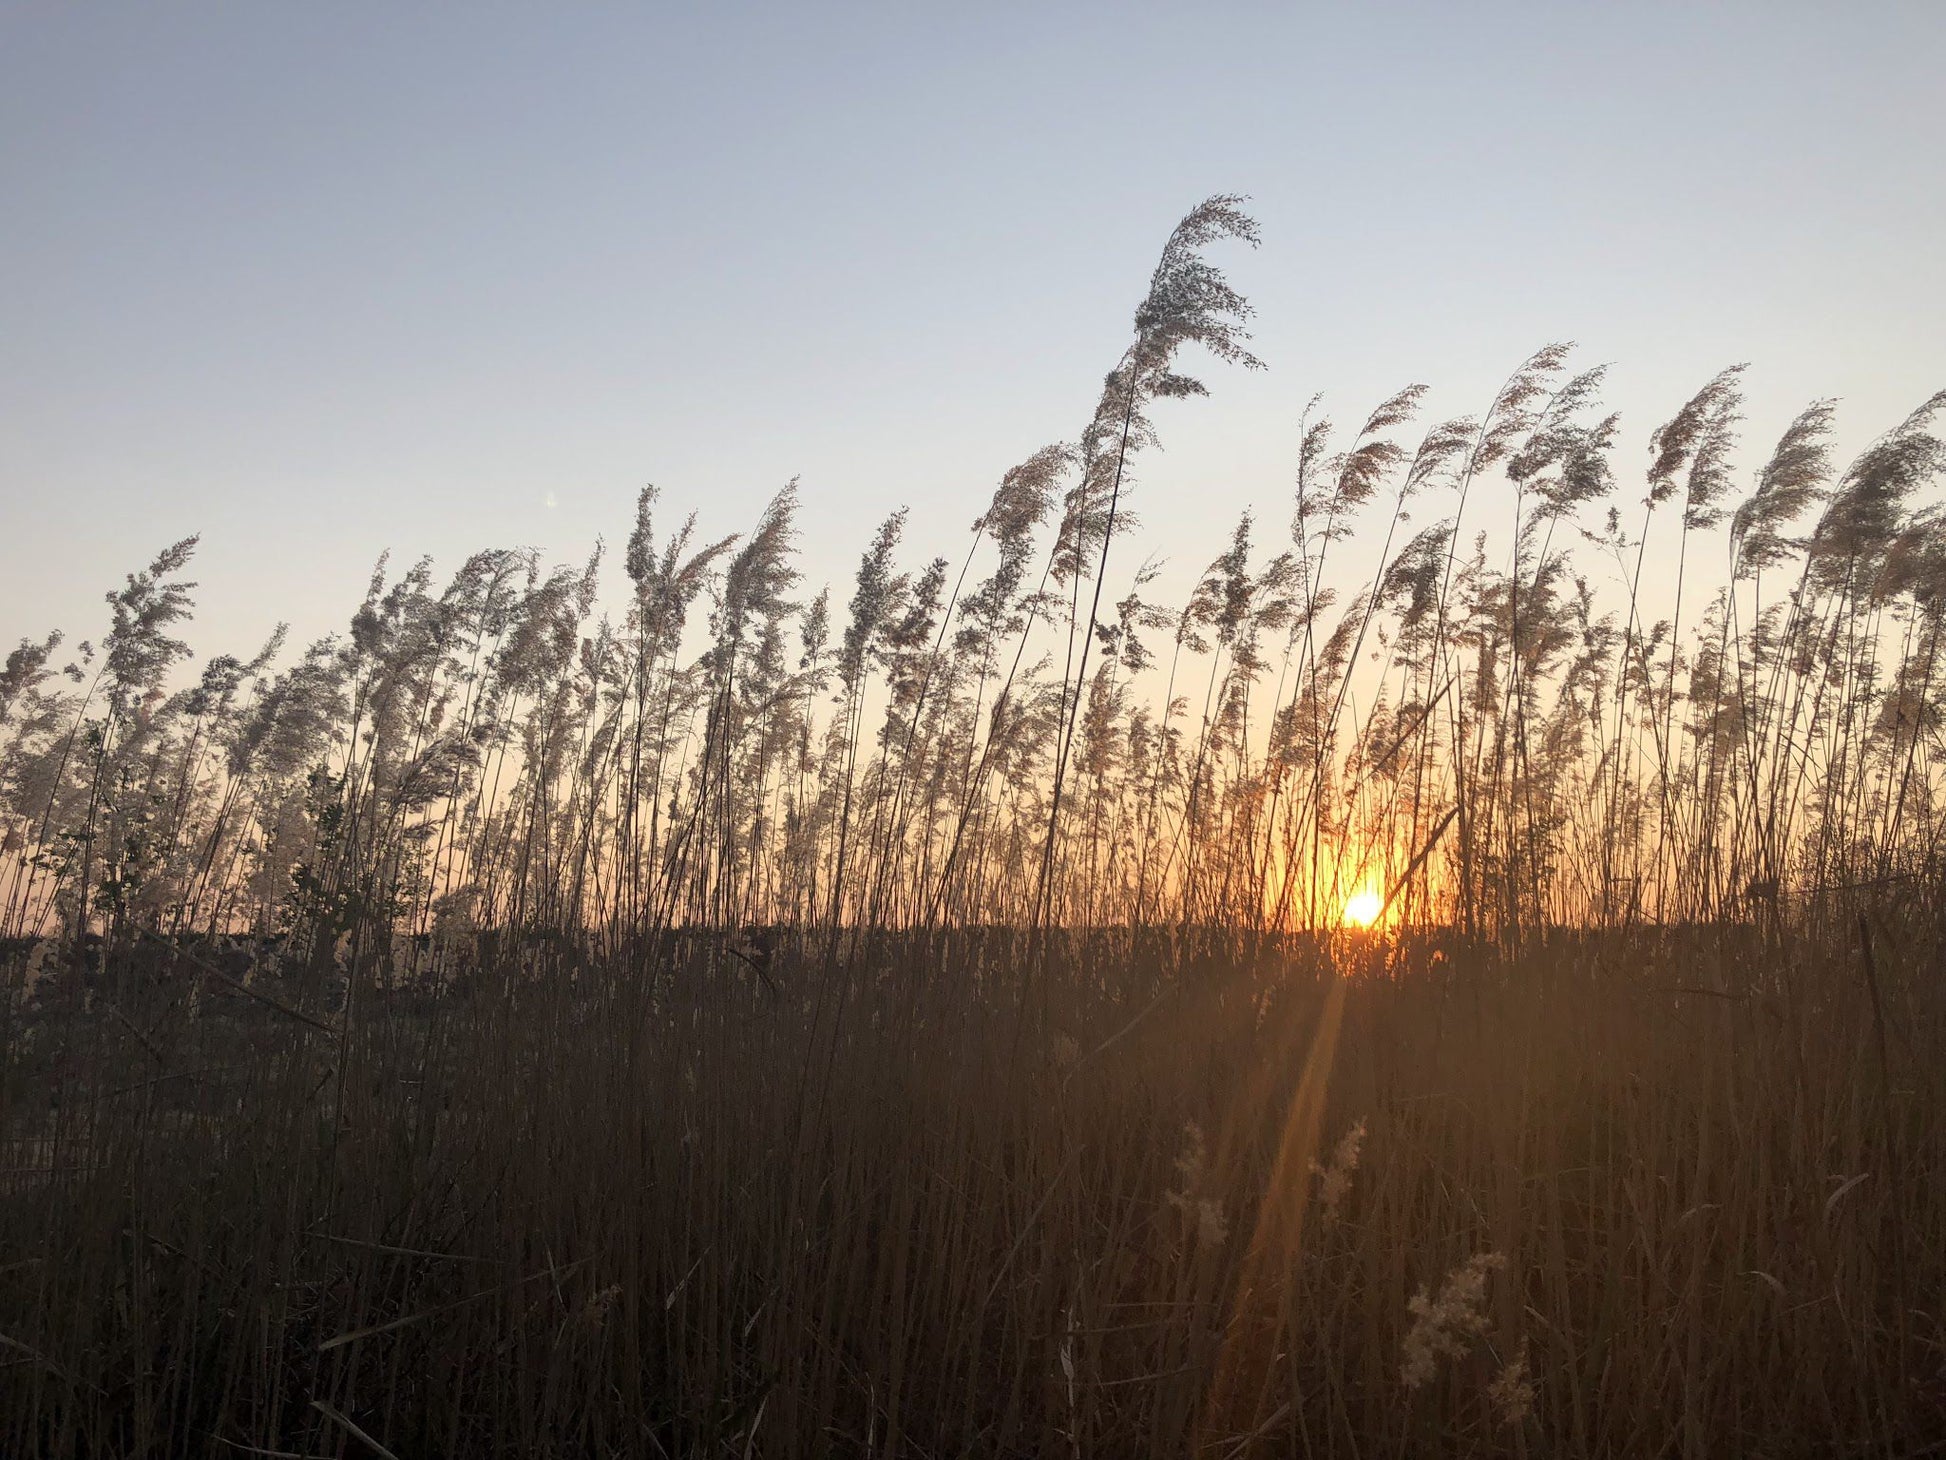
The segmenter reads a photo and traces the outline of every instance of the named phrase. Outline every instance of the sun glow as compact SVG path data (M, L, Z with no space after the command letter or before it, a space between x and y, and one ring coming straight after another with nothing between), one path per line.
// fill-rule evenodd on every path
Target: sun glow
M1377 891L1365 890L1353 895L1347 902L1344 909L1344 920L1347 925L1366 929L1373 925L1384 911L1384 899Z

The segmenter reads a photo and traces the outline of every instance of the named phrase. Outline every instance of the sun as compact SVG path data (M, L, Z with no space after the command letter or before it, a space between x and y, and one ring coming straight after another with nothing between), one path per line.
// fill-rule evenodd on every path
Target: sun
M1346 924L1361 928L1367 928L1373 925L1384 911L1384 899L1377 891L1365 890L1354 894L1347 902L1344 909L1344 920Z

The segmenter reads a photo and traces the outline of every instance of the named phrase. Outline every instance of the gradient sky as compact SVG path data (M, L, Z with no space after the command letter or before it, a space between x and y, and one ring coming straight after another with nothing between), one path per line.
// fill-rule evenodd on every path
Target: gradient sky
M578 561L598 534L619 550L643 482L717 533L744 528L784 480L802 476L806 569L846 587L873 523L909 502L911 558L953 553L1003 468L1083 426L1168 228L1211 191L1250 193L1265 246L1223 258L1256 307L1261 376L1210 369L1214 399L1162 408L1163 453L1142 467L1140 545L1200 569L1247 503L1281 539L1301 406L1317 390L1346 425L1391 389L1424 379L1440 414L1482 410L1503 374L1542 342L1578 339L1584 362L1610 361L1631 474L1652 426L1722 365L1750 360L1749 465L1806 400L1842 396L1843 446L1856 447L1946 382L1944 4L1553 4L1232 5L4 5L0 19L0 644L60 626L75 640L101 631L101 594L168 540L200 531L198 651L245 652L281 617L304 639L344 624L381 549L454 567L476 547L527 544Z

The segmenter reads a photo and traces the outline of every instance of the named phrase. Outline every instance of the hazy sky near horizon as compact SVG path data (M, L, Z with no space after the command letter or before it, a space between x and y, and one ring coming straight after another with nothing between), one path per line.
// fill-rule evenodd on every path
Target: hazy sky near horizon
M1423 379L1439 414L1481 411L1508 370L1540 343L1577 339L1584 363L1614 362L1607 402L1624 413L1622 501L1634 501L1649 430L1719 367L1749 360L1748 467L1804 402L1838 395L1843 447L1855 448L1946 383L1945 196L1937 145L1946 132L1946 4L1564 3L1332 5L0 5L0 646L58 626L75 640L100 634L103 593L169 540L201 532L198 652L246 652L281 618L301 640L343 626L380 551L453 569L475 548L533 544L553 560L581 560L597 535L619 550L644 482L717 535L745 528L787 478L801 477L805 569L839 599L874 523L909 502L908 559L955 554L1003 469L1084 425L1169 227L1209 192L1249 193L1265 242L1221 257L1253 304L1261 375L1210 367L1211 400L1165 405L1135 503L1146 525L1122 565L1159 550L1191 574L1217 553L1237 512L1254 504L1273 552L1287 518L1300 410L1315 391L1347 427L1390 390Z

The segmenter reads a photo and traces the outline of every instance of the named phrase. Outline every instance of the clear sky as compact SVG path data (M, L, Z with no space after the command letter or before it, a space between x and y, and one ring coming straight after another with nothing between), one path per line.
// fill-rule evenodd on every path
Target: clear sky
M1945 3L1546 4L226 5L0 5L0 646L52 627L97 635L102 593L166 541L202 532L199 651L246 651L280 617L306 638L344 623L380 550L452 566L479 546L528 545L578 560L598 534L619 549L643 482L718 533L742 529L783 481L802 476L807 568L842 585L877 518L909 501L913 558L956 551L1000 470L1084 424L1168 228L1209 192L1249 193L1265 245L1224 259L1255 305L1263 375L1210 370L1214 399L1164 407L1164 453L1142 468L1143 544L1199 569L1247 503L1281 531L1302 403L1317 390L1346 423L1396 386L1424 379L1440 414L1482 410L1505 371L1542 342L1578 339L1587 362L1610 361L1631 470L1653 425L1722 365L1750 360L1749 459L1813 396L1840 395L1845 446L1857 446L1946 382Z

